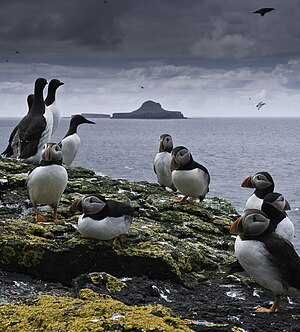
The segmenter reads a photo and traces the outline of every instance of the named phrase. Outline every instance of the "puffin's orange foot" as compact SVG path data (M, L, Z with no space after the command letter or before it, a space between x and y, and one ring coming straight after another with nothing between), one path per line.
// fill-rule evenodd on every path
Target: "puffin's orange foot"
M174 201L181 204L188 204L187 198L189 197L187 196L183 196L185 197L180 198Z
M49 221L49 218L46 216L39 213L37 213L35 217L36 222L44 222Z
M271 309L273 308L271 308L260 307L256 309L255 312L258 313L273 313L278 311L277 308L274 312L274 310Z
M114 238L109 240L105 240L104 242L111 246L117 245L116 244L118 240L118 237L116 237Z

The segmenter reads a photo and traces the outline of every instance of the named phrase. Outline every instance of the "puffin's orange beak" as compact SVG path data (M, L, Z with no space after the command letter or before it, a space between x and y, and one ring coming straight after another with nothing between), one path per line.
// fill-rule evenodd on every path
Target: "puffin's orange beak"
M73 201L69 208L70 211L75 213L78 212L82 212L78 209L78 205L81 200L82 199L77 199Z
M230 230L229 232L231 233L229 234L236 235L238 234L237 230L239 222L240 224L241 218L240 216L237 220L236 218L236 221L231 225Z
M250 176L248 177L242 182L241 187L252 188L254 188L251 182L251 178L253 177Z
M291 210L291 207L287 199L285 199L285 202L284 211Z

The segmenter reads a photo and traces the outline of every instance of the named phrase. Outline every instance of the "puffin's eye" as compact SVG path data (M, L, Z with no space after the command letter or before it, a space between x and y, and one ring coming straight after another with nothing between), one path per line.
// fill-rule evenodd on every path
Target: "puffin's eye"
M253 222L256 222L257 220L256 216L253 216Z

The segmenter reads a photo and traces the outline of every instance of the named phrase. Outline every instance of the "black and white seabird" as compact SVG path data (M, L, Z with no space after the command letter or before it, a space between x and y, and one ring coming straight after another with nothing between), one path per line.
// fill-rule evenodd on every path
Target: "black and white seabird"
M37 208L38 204L46 204L52 207L54 211L53 219L57 222L57 208L61 197L67 185L68 175L66 170L62 163L62 153L59 145L52 143L48 143L43 150L41 165L37 167L31 172L29 174L26 183L29 198L34 208L36 215L36 221L45 221L48 219L39 213Z
M47 120L45 116L45 106L43 96L43 90L47 83L46 79L42 78L38 78L35 82L34 93L34 100L32 106L29 111L27 115L20 121L18 128L18 133L20 141L20 153L19 158L24 160L27 162L39 165L41 161L42 155L42 150L45 144L49 142L50 140L52 129L52 123L47 123Z
M120 202L113 200L106 200L103 196L95 194L84 197L84 198L75 200L70 207L71 212L82 212L78 220L78 230L83 237L107 241L114 243L115 239L121 235L127 233L131 225L134 215L134 209L130 201L125 202Z
M49 83L47 96L45 100L46 109L46 113L50 111L52 115L53 121L51 137L53 134L56 130L59 124L61 116L58 108L56 102L56 92L58 88L64 84L63 82L57 79L52 79Z
M174 185L172 181L172 175L170 166L171 164L171 152L173 148L173 141L171 135L167 134L163 134L160 136L159 151L154 160L154 171L156 174L158 182L163 189L168 188L172 189L173 191L177 190Z
M199 199L201 203L209 191L210 177L208 170L202 165L196 162L193 158L191 153L186 147L182 146L177 146L172 150L171 155L171 163L172 179L173 183L177 189L184 197L177 202L185 203L188 197L200 198Z
M290 205L288 201L279 193L274 192L268 194L264 197L263 202L261 206L261 210L268 216L271 222L269 227L273 231L278 235L282 237L291 242L293 242L294 238L294 226L292 222L285 211L290 210ZM238 261L236 261L230 264L229 273L230 274L239 272L240 273L244 271L244 270Z
M259 15L263 16L267 13L274 10L276 8L272 8L266 7L265 8L261 8L253 12L254 13L261 14Z
M61 148L63 155L63 162L66 166L70 166L75 158L81 143L81 140L77 132L77 129L80 124L95 124L95 122L89 120L84 117L84 116L78 114L76 115L75 115L71 118L69 128L66 134L59 144Z
M261 208L262 211L265 212L272 222L273 230L277 235L281 236L291 242L293 242L294 238L294 224L287 215L286 211L291 209L289 202L284 198L282 194L276 192L272 192L274 193L267 194L264 199Z
M270 309L264 308L258 308L256 312L275 312L279 310L280 296L284 295L299 298L300 296L300 258L294 249L293 245L287 240L273 232L272 220L262 211L253 209L249 209L244 211L240 218L235 221L231 227L230 232L233 234L238 234L235 244L235 254L238 260L244 269L257 283L273 292L275 296L275 301Z
M273 193L275 185L272 176L267 172L262 171L248 177L242 182L241 186L245 188L254 188L255 190L253 194L249 197L246 203L245 209L256 209L260 210L263 202L264 197L269 193Z
M20 141L18 132L19 124L20 123L18 123L13 130L10 135L8 144L7 148L3 151L1 155L5 157L16 158L19 156L20 152ZM29 94L27 98L28 112L26 113L28 113L33 103L34 97L34 95L33 94Z

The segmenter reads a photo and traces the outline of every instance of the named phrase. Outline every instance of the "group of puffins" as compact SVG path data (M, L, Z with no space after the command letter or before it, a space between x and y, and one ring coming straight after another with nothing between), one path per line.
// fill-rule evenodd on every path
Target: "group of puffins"
M230 229L230 233L236 236L235 245L235 253L237 261L231 264L229 273L246 273L262 286L272 291L275 296L275 301L270 308L257 308L256 312L275 312L279 310L280 296L283 295L300 298L300 258L293 247L294 233L294 225L287 215L286 211L291 209L288 200L281 194L274 191L275 186L272 176L267 172L259 172L246 178L242 183L242 187L255 189L253 193L248 199L244 210L240 217L233 223ZM158 183L164 188L169 188L182 194L183 198L177 201L185 204L188 197L195 197L202 201L209 190L210 177L207 169L195 161L187 147L180 146L173 148L172 137L168 134L162 134L160 138L159 151L154 160L154 170L157 176Z
M258 311L274 312L278 310L281 295L300 297L300 259L292 244L294 237L294 226L286 212L290 207L288 202L281 194L274 192L274 182L270 174L266 172L259 172L243 180L242 187L255 188L254 192L247 201L244 212L233 224L230 229L230 233L236 236L235 245L235 254L238 260L232 264L230 268L231 273L243 272L254 278L260 285L272 291L275 295L275 301L270 309L259 308ZM75 115L71 118L68 132L59 143L51 143L51 138L60 121L60 113L55 102L56 91L63 83L56 79L50 80L47 98L43 98L43 91L47 83L46 79L39 78L35 81L34 94L28 96L28 112L13 130L10 136L8 146L2 154L3 157L19 159L37 165L29 174L26 182L28 195L35 211L36 221L45 221L49 219L38 212L38 205L43 204L51 206L54 212L54 222L58 219L57 208L62 195L67 185L68 177L66 166L70 166L75 157L80 145L80 139L77 133L77 126L84 123L95 124L80 115ZM189 196L199 199L201 205L209 191L210 175L206 168L194 160L190 151L184 146L173 147L172 137L168 134L162 134L159 141L159 150L154 160L154 171L157 176L157 181L162 188L178 192L183 196L177 202L187 205ZM75 200L70 207L70 211L82 213L78 219L78 230L83 237L92 238L113 243L119 236L128 232L134 216L135 211L130 200L123 202L108 199L97 193Z

